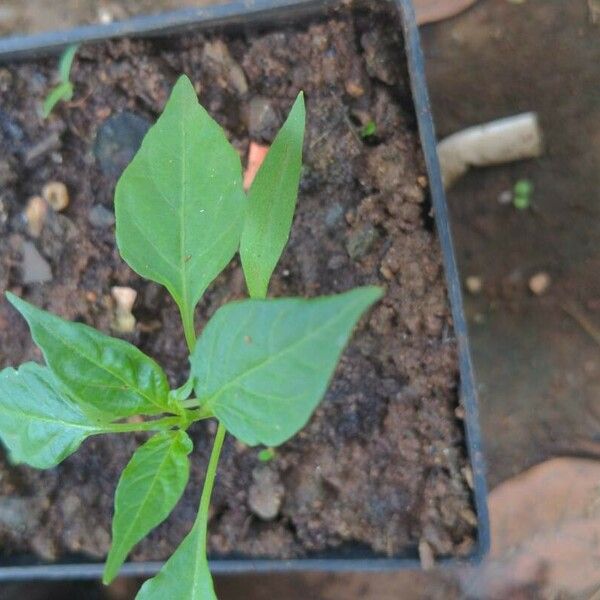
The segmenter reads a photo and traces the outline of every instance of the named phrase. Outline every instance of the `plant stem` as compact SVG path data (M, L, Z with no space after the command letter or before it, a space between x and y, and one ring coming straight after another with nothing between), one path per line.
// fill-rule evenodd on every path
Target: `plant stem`
M184 408L189 409L194 409L199 407L200 405L198 398L190 398L192 399L185 400L181 402L181 404Z
M193 312L186 309L180 307L180 313L183 326L184 334L190 355L193 351L195 346L196 341L196 337L194 323L194 316Z
M212 492L216 475L218 463L226 432L225 426L221 423L219 423L207 469L198 512L195 523L200 529L199 539L202 546L202 550L206 553L207 526L208 522L208 514Z
M105 431L108 433L118 433L142 431L161 431L172 427L181 423L181 417L166 417L164 418L141 422L142 423L123 423L107 424Z

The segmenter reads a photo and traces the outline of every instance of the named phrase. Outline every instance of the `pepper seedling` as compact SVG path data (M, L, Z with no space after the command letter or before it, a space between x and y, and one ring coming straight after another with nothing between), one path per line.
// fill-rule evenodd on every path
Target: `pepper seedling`
M116 489L112 541L102 580L112 582L133 547L172 512L187 485L193 443L186 430L198 420L216 419L218 424L195 522L184 539L156 576L145 582L136 600L216 599L206 555L208 508L226 431L249 446L277 447L298 432L307 422L325 392L343 348L362 313L382 295L378 287L360 287L342 294L313 298L266 298L270 278L287 242L295 208L300 175L305 116L303 94L299 95L246 195L243 191L241 161L220 127L199 104L191 81L184 75L177 82L162 113L117 184L115 200L117 246L124 260L140 275L165 286L178 305L189 352L190 378L182 387L171 390L162 367L134 346L80 323L69 322L40 309L7 292L8 299L29 323L33 339L42 351L46 365L29 363L0 372L0 434L13 460L43 469L56 466L92 435L147 431L153 435L136 450L122 473ZM195 307L209 285L239 251L250 298L226 304L216 311L197 340L194 322Z
M42 108L42 114L44 118L47 118L55 107L60 101L64 101L68 102L72 99L74 90L73 84L70 80L70 74L74 58L78 48L77 44L69 46L64 50L59 59L58 69L59 81L58 85L51 90L44 100Z

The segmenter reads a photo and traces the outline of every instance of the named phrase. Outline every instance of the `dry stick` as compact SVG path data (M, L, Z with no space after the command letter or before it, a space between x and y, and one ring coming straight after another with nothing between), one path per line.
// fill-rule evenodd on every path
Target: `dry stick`
M600 331L583 312L573 305L561 304L562 310L574 319L589 336L600 346Z
M590 600L600 600L600 586L593 594L589 599Z

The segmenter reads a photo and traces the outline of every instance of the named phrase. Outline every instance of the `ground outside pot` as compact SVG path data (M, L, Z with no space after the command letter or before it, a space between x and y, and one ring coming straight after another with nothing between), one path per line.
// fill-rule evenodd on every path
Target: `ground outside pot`
M487 508L487 494L478 418L477 400L461 294L461 288L455 259L446 203L436 152L436 142L426 84L423 58L413 9L409 0L396 0L391 3L399 15L398 22L402 24L414 108L428 179L429 201L432 208L444 266L446 283L458 353L461 406L464 412L463 418L466 450L472 474L472 503L476 518L476 541L469 554L461 560L479 562L489 548L489 528ZM68 44L99 41L111 38L163 36L184 30L225 31L250 28L266 29L279 22L300 23L341 3L335 0L248 0L214 7L185 9L159 15L137 17L113 24L85 26L58 33L46 33L0 40L0 64L57 53ZM216 574L304 571L388 571L410 568L419 568L421 564L416 553L410 556L382 557L357 547L341 553L287 560L242 558L220 558L211 561L211 570ZM0 580L14 580L96 578L102 573L102 564L86 562L43 564L26 556L0 562ZM149 576L160 568L160 562L129 562L122 570L123 575ZM455 563L454 557L440 560L444 564Z

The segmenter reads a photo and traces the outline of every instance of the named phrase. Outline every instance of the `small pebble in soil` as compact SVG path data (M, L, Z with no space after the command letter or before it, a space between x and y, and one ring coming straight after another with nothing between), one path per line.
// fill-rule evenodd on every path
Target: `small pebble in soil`
M45 156L60 148L61 142L61 131L52 131L43 138L36 142L25 151L24 156L24 162L26 166L30 167L40 159Z
M250 100L248 108L248 129L251 137L267 141L271 141L274 137L280 125L279 118L270 100L262 96L255 96Z
M367 225L360 229L352 232L349 236L346 242L346 248L349 256L354 260L358 260L365 256L369 251L378 237L377 230L371 225Z
M57 181L50 181L42 189L42 195L48 204L54 211L59 212L63 211L69 204L69 195L67 187L63 182Z
M547 291L551 284L551 279L548 273L544 272L538 272L532 276L529 280L529 288L531 292L537 296L541 296Z
M423 570L428 570L432 569L435 565L435 560L433 551L431 545L425 540L420 540L418 546L418 550L421 566Z
M222 75L240 95L244 95L248 90L248 84L244 72L238 63L232 57L226 44L221 40L214 40L206 43L204 47L202 58L215 69L221 72Z
M345 89L348 94L354 98L358 98L364 95L365 89L360 80L350 79L345 82Z
M30 236L37 239L41 234L47 217L48 205L46 201L41 196L33 196L28 201L24 213L27 231Z
M104 174L115 179L119 177L122 172L132 159L140 146L143 138L150 126L150 122L144 118L129 111L124 111L106 119L99 128L93 148L93 152Z
M332 229L338 227L344 214L344 209L342 205L338 202L334 202L327 210L324 221L327 228Z
M9 89L13 81L13 77L11 73L8 69L4 68L0 68L0 92L6 93Z
M4 197L0 196L0 232L2 232L6 226L10 217L10 207L11 203L9 199Z
M22 257L21 270L21 280L23 284L42 283L51 281L53 277L50 265L37 249L34 244L28 241L24 241L21 248Z
M10 164L7 160L0 160L0 187L4 187L13 183L17 180L17 176Z
M113 212L107 208L101 205L94 205L91 209L88 215L88 220L93 227L100 228L107 228L112 227L115 223L115 217Z
M389 42L380 35L380 31L372 30L361 35L360 43L364 51L363 55L366 62L367 72L372 76L389 85L394 85L398 82L399 63L392 61L390 57L390 53L386 51L386 46Z
M44 507L44 503L34 498L10 497L0 497L0 532L9 532L13 534L17 532L21 534L26 533L32 534L36 523L40 517Z
M259 467L253 470L253 483L249 489L248 502L251 511L260 518L266 521L273 520L278 514L281 506L285 491L277 473L268 467Z
M483 288L483 282L481 278L477 276L468 276L465 280L465 286L468 292L473 295L477 295L480 294Z
M512 203L513 198L513 194L511 190L504 190L498 195L497 199L498 203L504 205L508 205Z
M115 286L111 288L111 294L115 302L115 308L112 326L115 331L122 333L130 333L134 331L136 322L135 318L131 312L137 296L137 292L133 289L129 287L119 286Z

